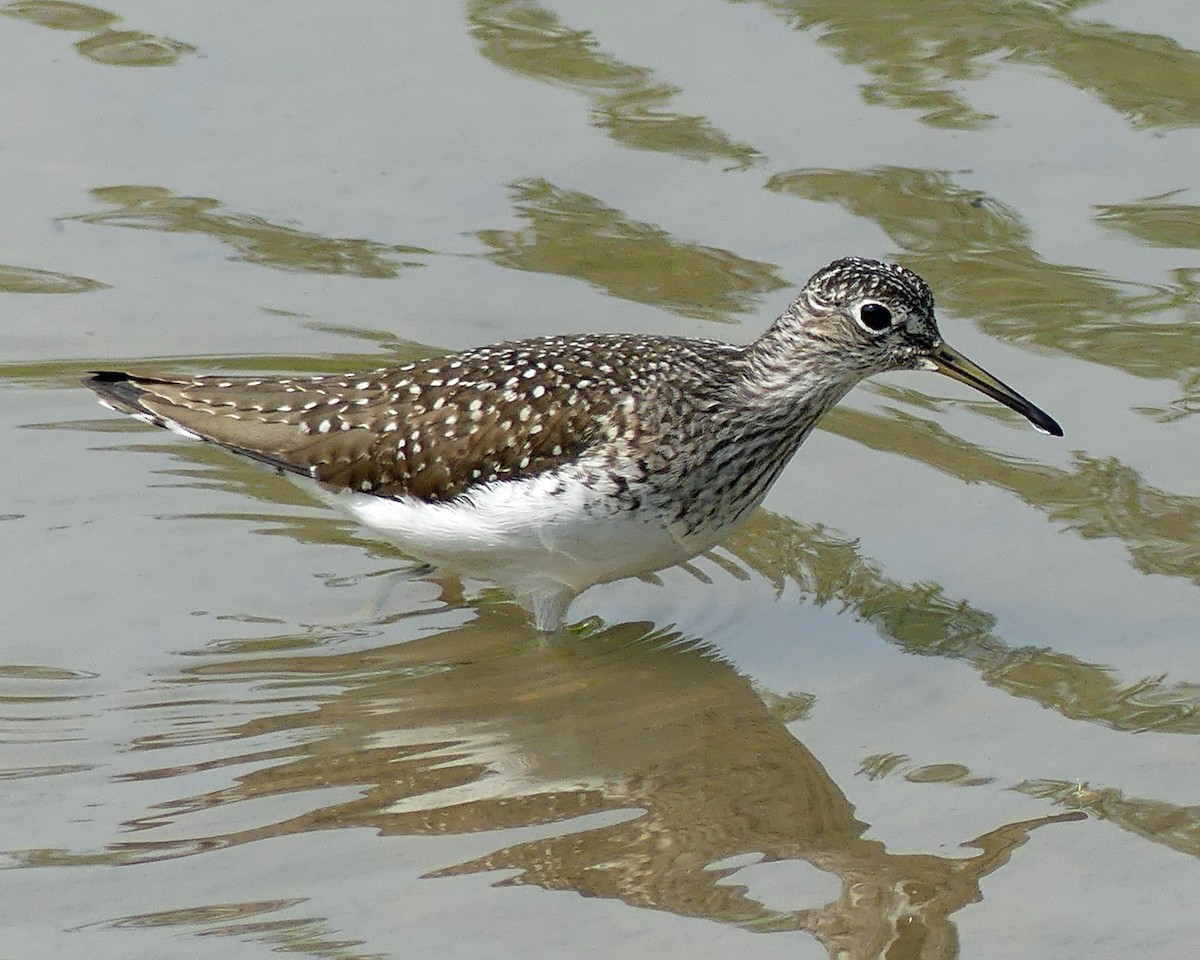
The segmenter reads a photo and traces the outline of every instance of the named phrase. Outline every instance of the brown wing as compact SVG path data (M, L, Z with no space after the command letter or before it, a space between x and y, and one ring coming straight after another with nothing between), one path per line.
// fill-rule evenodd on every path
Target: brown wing
M191 379L119 372L98 372L84 382L112 407L155 424L176 429L285 470L310 476L332 485L389 496L408 494L432 501L452 499L479 483L538 474L570 460L593 441L617 401L615 392L591 389L610 378L585 367L539 360L519 345L445 357L364 375L288 378L203 376Z

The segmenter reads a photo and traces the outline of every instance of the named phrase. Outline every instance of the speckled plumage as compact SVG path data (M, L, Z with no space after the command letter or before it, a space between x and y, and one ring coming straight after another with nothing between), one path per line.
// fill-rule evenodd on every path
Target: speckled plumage
M887 369L930 368L967 378L945 368L929 287L901 266L846 258L815 274L793 304L756 342L741 346L706 340L632 335L550 337L484 347L360 375L312 377L178 377L101 372L87 382L113 408L318 481L325 496L422 559L444 562L509 587L545 630L557 628L572 597L590 585L684 561L718 543L750 513L821 416L862 378ZM1018 409L1052 433L1058 426L1008 388L966 380Z

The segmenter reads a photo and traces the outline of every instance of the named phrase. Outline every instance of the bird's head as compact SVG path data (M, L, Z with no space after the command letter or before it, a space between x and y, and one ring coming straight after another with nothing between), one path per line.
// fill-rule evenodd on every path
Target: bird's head
M968 385L1022 414L1041 431L1061 437L1061 427L1047 414L944 342L935 321L933 295L924 280L908 269L895 264L860 258L845 258L834 261L811 277L781 323L798 324L797 343L803 349L818 351L829 363L834 357L845 376L862 378L877 373L903 369L931 369Z

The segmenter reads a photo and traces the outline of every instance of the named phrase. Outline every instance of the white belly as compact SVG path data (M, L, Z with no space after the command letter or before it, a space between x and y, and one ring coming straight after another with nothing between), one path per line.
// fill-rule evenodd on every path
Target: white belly
M568 590L572 596L592 585L673 565L711 547L718 537L682 536L672 530L667 518L657 511L619 509L614 502L577 481L565 482L551 475L524 480L496 482L449 503L430 503L412 498L390 499L347 490L322 492L322 498L391 540L414 557L449 566L469 575L496 582L521 596Z

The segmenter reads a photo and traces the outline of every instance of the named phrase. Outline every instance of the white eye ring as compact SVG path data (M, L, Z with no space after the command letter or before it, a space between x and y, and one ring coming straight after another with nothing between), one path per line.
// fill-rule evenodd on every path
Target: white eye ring
M867 300L858 305L854 315L856 321L860 327L872 334L879 334L891 328L894 322L893 312L885 305L877 301Z

